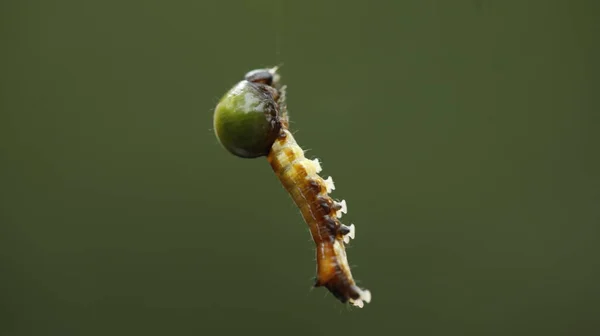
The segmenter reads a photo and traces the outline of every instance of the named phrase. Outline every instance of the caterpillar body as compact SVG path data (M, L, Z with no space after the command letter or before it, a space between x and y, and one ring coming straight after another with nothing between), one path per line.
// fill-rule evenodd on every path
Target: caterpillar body
M332 178L324 179L317 174L322 170L318 159L312 160L305 158L303 150L299 147L290 131L283 128L280 135L275 141L268 156L268 160L277 176L300 210L305 221L309 226L311 234L316 246L317 262L317 275L315 286L324 286L337 298L343 302L349 302L355 306L362 307L371 300L370 291L359 288L353 279L347 259L344 244L355 237L355 228L353 224L349 226L340 223L339 219L347 210L346 201L336 202L328 194L335 189Z
M325 286L339 301L361 307L372 300L370 291L357 286L352 276L345 249L345 244L355 237L355 225L343 225L340 221L341 215L347 213L347 202L333 200L329 195L335 188L332 178L323 179L319 174L322 166L317 158L309 161L289 130L289 119L286 102L286 86L280 86L276 67L271 69L262 69L254 70L246 74L245 79L226 94L215 110L215 130L220 141L230 152L238 156L247 158L266 156L273 170L299 209L308 226L316 247L317 263L317 274L314 287ZM237 133L232 132L234 128L239 129Z

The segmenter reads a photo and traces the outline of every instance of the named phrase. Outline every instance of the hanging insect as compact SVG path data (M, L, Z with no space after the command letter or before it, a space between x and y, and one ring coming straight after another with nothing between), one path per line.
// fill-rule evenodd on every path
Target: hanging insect
M355 235L355 225L346 226L338 220L347 210L346 201L334 201L329 195L335 188L331 177L324 179L317 174L322 170L318 159L309 160L304 155L304 151L299 147L289 129L289 122L286 103L286 87L281 85L277 67L268 69L259 69L248 72L243 79L224 95L216 107L214 115L214 129L218 139L225 149L238 157L251 158L266 156L273 170L300 210L305 221L308 225L313 239L316 245L317 263L317 274L315 287L325 286L338 300L360 307L371 301L371 294L369 290L359 288L354 281L346 257L345 246Z

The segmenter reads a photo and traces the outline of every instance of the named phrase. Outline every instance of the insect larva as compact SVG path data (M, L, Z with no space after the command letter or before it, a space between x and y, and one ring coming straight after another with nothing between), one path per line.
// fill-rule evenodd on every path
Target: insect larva
M353 279L346 256L345 245L355 237L355 225L343 225L339 220L347 211L346 200L337 201L328 196L335 188L332 178L323 179L319 174L322 169L319 159L308 160L290 131L287 112L285 88L280 86L277 68L254 70L246 74L245 79L232 88L221 100L217 106L214 119L216 134L223 146L235 155L247 158L266 156L273 170L300 210L305 221L308 225L316 246L317 262L317 275L314 287L324 286L339 300L360 307L371 301L371 294L369 290L359 288Z

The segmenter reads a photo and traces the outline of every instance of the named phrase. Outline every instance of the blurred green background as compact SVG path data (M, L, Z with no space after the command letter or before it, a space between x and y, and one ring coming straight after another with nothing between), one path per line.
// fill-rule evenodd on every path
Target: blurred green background
M598 1L281 1L57 1L2 1L0 13L0 335L450 335L600 335L600 178ZM322 288L310 290L315 272L313 243L299 213L264 159L242 160L222 150L212 131L212 111L219 98L250 69L281 63L288 90L290 111L298 142L324 163L324 176L333 175L337 188L332 196L348 201L350 210L343 222L357 224L357 237L347 251L356 279L373 292L373 301L363 309L347 309Z

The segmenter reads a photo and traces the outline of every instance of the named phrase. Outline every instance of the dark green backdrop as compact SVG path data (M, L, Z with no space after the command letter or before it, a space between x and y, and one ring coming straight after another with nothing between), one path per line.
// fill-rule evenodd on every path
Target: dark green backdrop
M598 1L289 1L12 1L0 4L0 335L597 335L600 331L600 189L598 69ZM373 302L362 310L345 308L322 289L310 289L315 270L313 243L299 213L263 159L242 160L221 149L212 132L212 110L220 96L252 68L282 63L295 135L310 157L319 157L336 182L334 197L347 199L350 211L343 221L357 225L357 236L348 251L356 279L373 292Z

